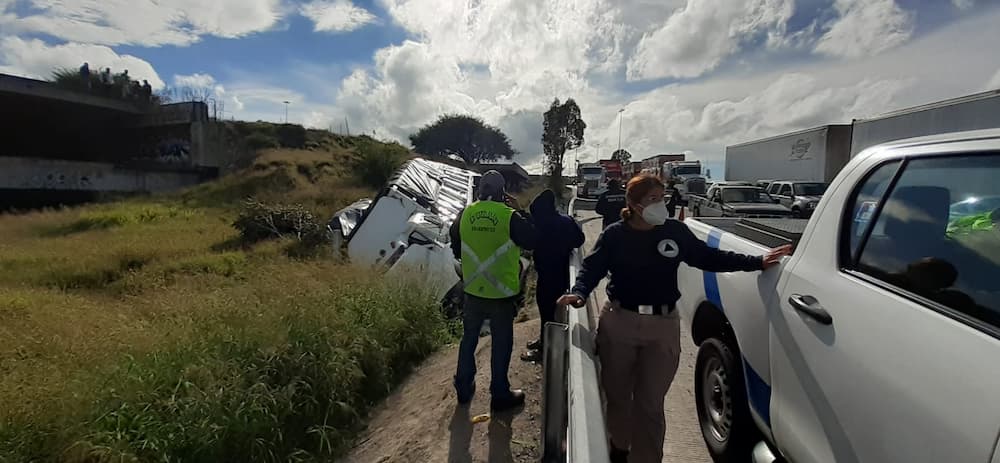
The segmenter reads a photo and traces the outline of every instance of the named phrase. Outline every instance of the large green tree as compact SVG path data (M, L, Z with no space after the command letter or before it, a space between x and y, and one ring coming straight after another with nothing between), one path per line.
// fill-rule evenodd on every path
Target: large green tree
M584 134L586 125L581 116L580 108L572 98L568 99L562 104L558 98L552 102L549 110L544 113L542 142L543 146L545 172L550 178L551 186L561 193L562 189L562 176L565 153L580 146L584 143Z
M518 153L511 147L509 138L498 128L487 124L475 117L460 115L443 115L435 122L425 126L409 137L415 151L422 154L439 156L458 155L467 163L473 164L511 158Z
M612 154L611 159L620 161L623 166L631 162L631 155L628 151L623 148L617 150Z

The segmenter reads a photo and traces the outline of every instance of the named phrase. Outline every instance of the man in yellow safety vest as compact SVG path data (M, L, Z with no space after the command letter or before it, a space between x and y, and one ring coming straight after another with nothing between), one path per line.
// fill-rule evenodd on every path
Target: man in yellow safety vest
M492 341L491 372L491 409L498 411L514 408L524 403L525 396L522 390L511 390L508 378L508 372L513 346L513 322L517 312L517 300L522 290L520 276L520 249L533 249L538 236L532 223L510 205L505 190L505 180L499 172L490 170L481 177L476 201L458 214L458 218L450 227L451 245L455 257L461 260L465 298L463 309L463 331L454 383L459 404L464 405L470 403L475 393L475 352L481 327L485 320L489 318Z

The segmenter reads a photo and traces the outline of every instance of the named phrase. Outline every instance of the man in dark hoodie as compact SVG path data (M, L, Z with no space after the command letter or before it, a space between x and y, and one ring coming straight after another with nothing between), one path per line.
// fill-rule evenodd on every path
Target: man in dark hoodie
M621 185L620 181L616 179L608 180L608 189L599 196L595 209L598 214L602 216L602 230L615 223L621 220L621 212L626 206L626 199L625 192Z
M554 192L546 189L535 198L530 206L531 218L537 231L538 239L533 255L537 275L536 298L540 316L542 329L539 338L529 343L527 352L520 357L525 361L540 361L542 357L543 337L545 323L555 321L556 301L570 286L569 262L572 251L584 244L585 236L579 224L574 219L557 211Z

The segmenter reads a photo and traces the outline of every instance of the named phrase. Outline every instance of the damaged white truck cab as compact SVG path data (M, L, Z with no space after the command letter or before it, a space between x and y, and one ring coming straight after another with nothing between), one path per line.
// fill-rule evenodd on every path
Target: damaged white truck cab
M336 247L346 239L347 256L353 264L383 268L386 276L417 277L445 303L461 279L455 268L456 263L450 247L449 227L462 209L472 202L480 174L472 171L418 158L406 162L390 180L381 193L372 201L363 200L338 212L329 226Z
M744 461L752 448L755 461L830 462L943 462L1000 463L997 441L1000 430L1000 371L995 364L1000 355L1000 209L965 210L964 204L994 204L982 199L1000 196L1000 129L912 139L871 148L856 156L836 177L809 220L753 219L687 219L690 230L713 247L757 256L780 244L795 244L794 254L767 272L715 274L682 265L678 276L682 296L678 306L698 348L694 388L702 435L715 461Z
M463 295L460 267L451 250L449 228L463 209L474 201L480 176L477 172L438 162L417 158L405 163L389 181L380 194L373 200L361 200L337 212L328 226L334 247L339 249L346 240L347 256L352 264L378 268L385 272L385 276L398 279L417 278L420 284L437 296L449 316L455 316L459 313ZM530 262L522 256L522 288Z

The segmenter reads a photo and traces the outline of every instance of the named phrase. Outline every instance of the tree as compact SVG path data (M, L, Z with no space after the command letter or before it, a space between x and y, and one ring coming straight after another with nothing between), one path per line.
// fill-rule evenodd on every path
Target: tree
M624 166L630 162L631 158L631 154L623 148L617 150L612 154L611 159L613 160L617 160Z
M558 98L552 102L549 110L544 113L542 142L543 146L545 170L550 179L550 186L557 192L562 193L562 177L565 153L582 145L584 141L585 122L581 119L581 110L571 97L561 104Z
M415 151L422 154L446 157L450 155L459 155L467 164L475 164L502 159L509 159L519 153L511 147L509 138L497 128L486 124L478 118L460 115L443 115L435 122L424 127L409 137Z

